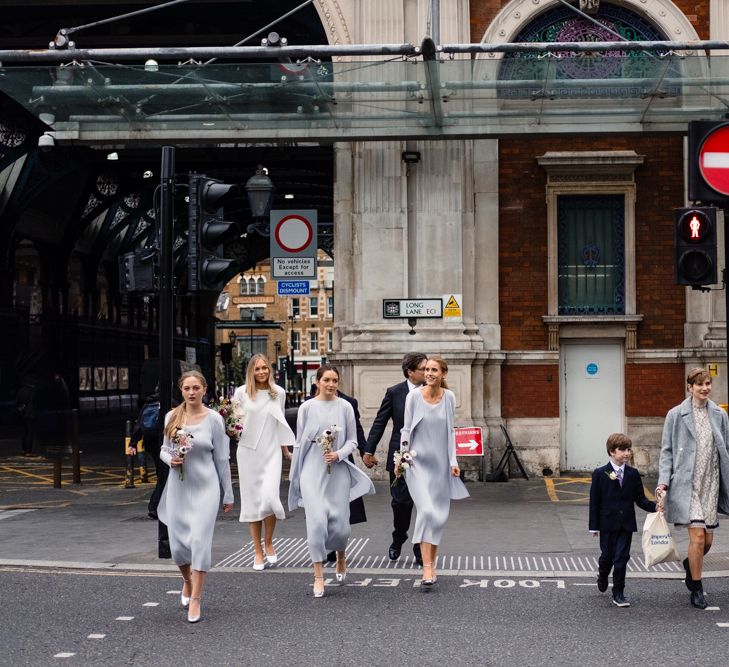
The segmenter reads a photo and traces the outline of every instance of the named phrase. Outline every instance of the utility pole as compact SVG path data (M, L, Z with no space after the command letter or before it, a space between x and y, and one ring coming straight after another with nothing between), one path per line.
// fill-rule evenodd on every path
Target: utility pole
M160 255L159 298L159 339L160 407L162 418L171 408L173 380L173 320L174 298L173 271L173 242L175 151L174 147L166 146L162 148L159 220Z

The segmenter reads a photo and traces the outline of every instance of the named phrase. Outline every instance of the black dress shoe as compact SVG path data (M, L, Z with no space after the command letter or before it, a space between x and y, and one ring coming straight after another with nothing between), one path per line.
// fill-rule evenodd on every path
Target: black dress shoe
M599 574L597 578L597 587L600 592L605 592L608 587L608 580L607 576L603 576Z
M328 553L326 558L327 562L335 563L337 559L336 552L336 551L332 551Z
M703 610L707 608L708 604L705 599L701 580L693 580L692 585L693 589L690 597L690 601L693 607Z
M619 607L630 607L630 603L626 600L622 592L613 592L613 604Z
M685 584L689 591L693 591L693 580L690 572L690 568L688 558L683 559L683 566L685 570L686 574L684 581L685 581Z
M422 566L423 564L421 549L419 544L417 544L413 546L413 551L415 560L418 565Z
M401 552L401 546L393 544L391 544L388 551L388 555L390 560L395 560L399 559Z

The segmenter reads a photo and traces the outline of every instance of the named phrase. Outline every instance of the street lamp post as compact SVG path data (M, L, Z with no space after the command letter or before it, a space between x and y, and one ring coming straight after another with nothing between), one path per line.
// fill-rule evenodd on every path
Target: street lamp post
M270 226L269 215L273 197L274 187L273 183L267 174L267 170L261 165L258 165L255 175L250 177L246 183L245 187L247 194L252 217L254 222L248 225L247 229L248 233L255 232L262 236L268 236L270 233Z
M231 368L233 364L233 360L236 355L232 354L234 349L235 351L236 347L237 336L234 330L230 330L228 337L231 347L231 357L230 362L227 367L228 374L227 381L226 393L229 393L230 389L231 379Z

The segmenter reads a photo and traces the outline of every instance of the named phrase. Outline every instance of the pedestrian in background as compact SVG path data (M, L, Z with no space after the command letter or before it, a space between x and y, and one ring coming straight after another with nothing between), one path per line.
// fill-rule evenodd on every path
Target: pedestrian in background
M181 601L183 607L188 607L188 621L193 623L201 619L200 603L206 574L210 568L213 533L220 502L220 487L224 488L223 511L228 513L234 504L229 462L230 446L223 419L217 412L206 407L202 401L208 386L204 376L197 371L189 371L182 374L178 383L184 402L166 414L161 459L172 468L158 510L159 517L168 527L172 557L179 568L183 578ZM180 444L184 439L189 442L191 436L192 447L186 453L182 453Z
M687 527L689 539L688 556L683 562L686 586L691 592L690 601L693 606L702 609L707 607L702 584L703 559L712 546L714 530L718 527L717 512L729 513L729 420L726 412L709 399L713 382L710 373L704 368L698 367L690 370L686 380L689 397L668 412L664 425L659 463L657 494L665 494L665 511L667 521Z
M152 457L154 463L156 475L156 483L148 503L148 516L153 519L158 519L157 509L167 480L169 470L169 466L163 462L160 457L163 434L163 429L160 411L160 396L156 387L155 392L145 397L139 413L132 430L130 441L130 452L132 456L136 455L139 441L143 441L144 451Z
M346 548L350 534L350 500L374 493L374 487L368 476L347 460L357 446L356 426L352 406L337 395L339 383L339 372L333 365L323 364L316 372L318 392L314 398L303 403L299 409L297 423L297 438L290 475L289 506L291 510L301 507L305 509L308 546L314 569L314 596L318 598L324 595L323 563L329 551L336 551L336 580L343 584L346 576Z
M285 390L273 382L273 370L269 360L261 354L255 354L248 362L246 374L246 383L236 389L232 400L237 401L244 413L243 431L239 439L236 455L241 499L240 522L248 522L255 555L253 569L259 571L264 569L266 563L275 564L278 560L273 543L276 520L285 520L285 514L280 498L280 486L283 458L292 458L287 446L295 444L295 437L285 418ZM264 529L265 555L261 543L262 533Z
M393 460L394 453L400 449L400 439L403 423L406 397L414 389L423 385L427 355L417 352L405 354L402 361L402 370L406 380L387 389L379 409L370 429L363 455L363 464L370 469L378 463L374 453L386 429L388 421L393 422L386 461L386 469L389 473L390 481L391 506L393 513L393 525L392 540L388 552L389 560L396 560L400 557L402 546L407 539L412 516L413 502L403 475L395 479ZM419 566L423 564L420 545L413 540L413 550L415 559Z
M446 361L438 356L430 356L427 361L424 372L425 385L410 392L406 399L403 427L401 431L401 452L416 452L413 462L405 472L406 482L417 512L412 541L420 543L423 561L423 575L420 584L428 589L437 581L436 573L437 551L449 513L451 500L467 498L469 494L460 478L460 470L456 456L454 423L456 402L454 394L447 387L446 379L448 368Z
M613 570L613 603L619 607L629 607L630 603L624 597L626 569L629 558L633 532L638 531L634 506L636 504L647 512L656 512L656 504L645 497L642 480L637 470L628 465L632 455L632 441L626 434L614 433L607 438L606 447L610 462L593 470L590 491L589 516L589 529L595 536L599 535L601 553L598 563L597 587L601 593L607 590L609 572Z
M25 377L16 396L15 410L17 415L22 423L23 431L21 443L21 456L30 457L34 456L33 451L33 447L35 436L35 427L34 429L35 415L36 384L31 378Z

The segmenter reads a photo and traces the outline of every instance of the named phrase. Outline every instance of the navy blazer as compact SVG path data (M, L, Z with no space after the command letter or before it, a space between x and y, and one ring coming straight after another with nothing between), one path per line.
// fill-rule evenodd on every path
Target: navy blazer
M617 480L610 479L609 474L614 471L612 465L609 461L605 466L600 467L593 471L590 492L589 517L589 530L602 532L623 530L636 533L637 529L635 510L635 503L647 512L656 512L656 504L645 497L641 476L636 469L626 464L624 468L623 483L622 488Z
M404 421L405 400L410 390L407 379L399 384L389 387L386 392L376 416L372 424L367 440L367 446L363 452L373 454L386 429L388 421L392 418L392 432L389 444L386 465L388 471L394 471L393 456L395 451L400 451L400 434Z

